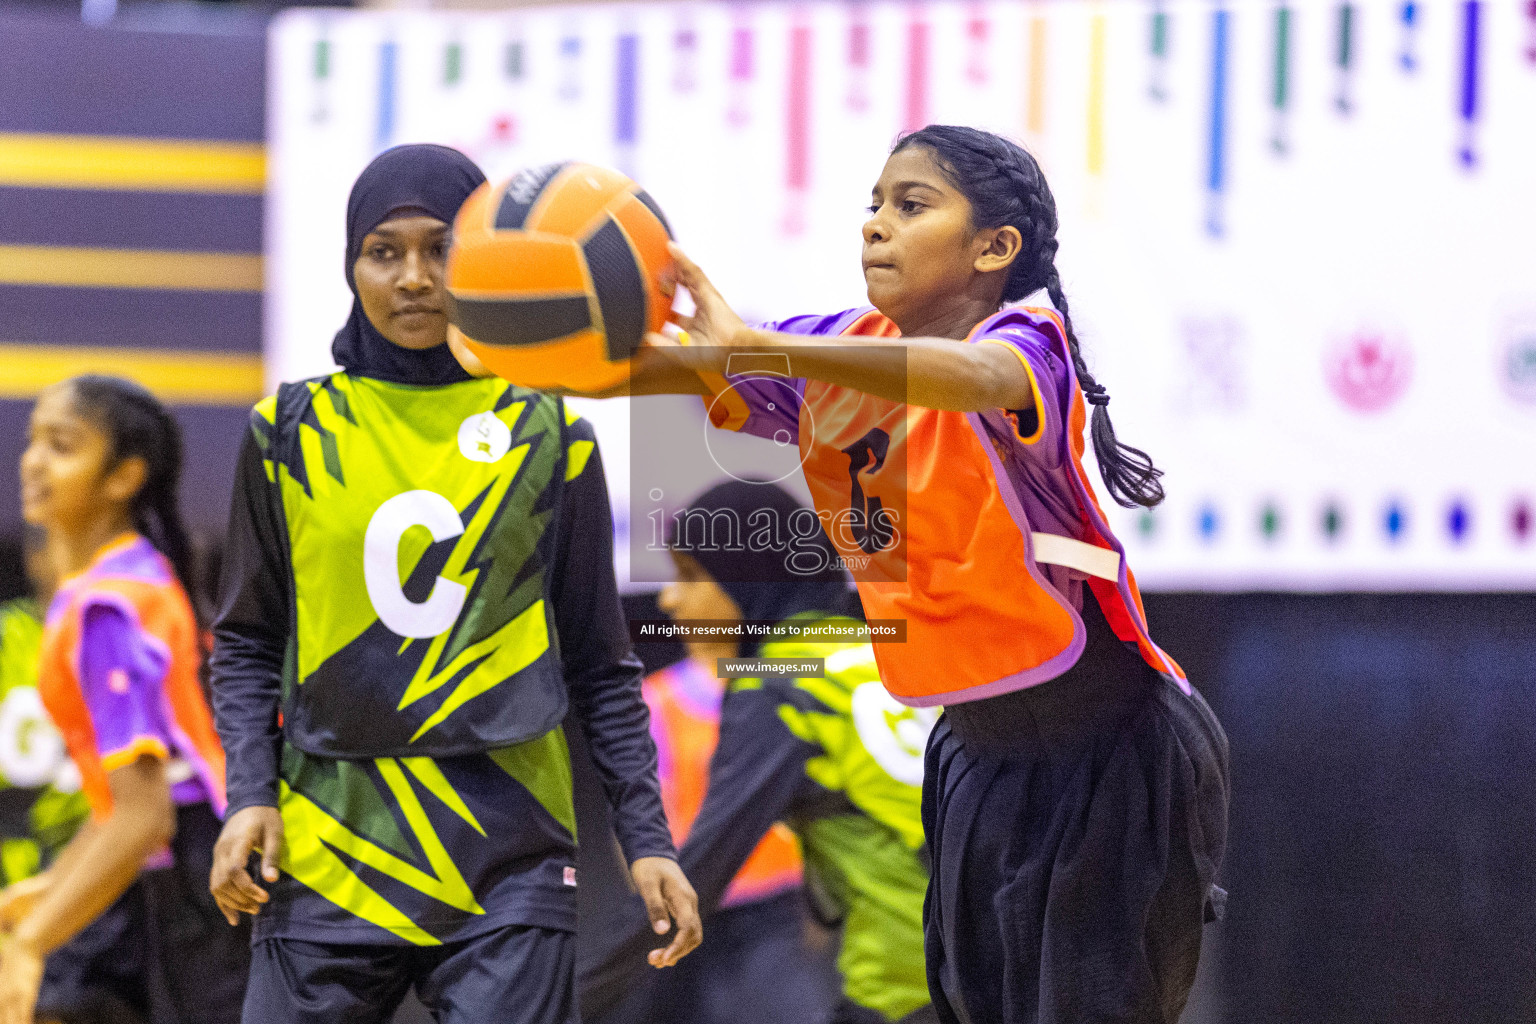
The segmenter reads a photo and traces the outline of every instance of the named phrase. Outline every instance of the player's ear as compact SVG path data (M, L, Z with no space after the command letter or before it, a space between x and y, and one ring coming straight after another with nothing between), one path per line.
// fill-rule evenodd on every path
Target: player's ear
M981 250L973 263L974 269L984 273L1005 270L1019 257L1023 243L1022 235L1017 228L1011 225L1006 225L996 228L985 229L977 234Z
M105 496L113 502L128 503L143 489L148 477L148 464L142 456L134 455L120 460L104 476L102 482Z

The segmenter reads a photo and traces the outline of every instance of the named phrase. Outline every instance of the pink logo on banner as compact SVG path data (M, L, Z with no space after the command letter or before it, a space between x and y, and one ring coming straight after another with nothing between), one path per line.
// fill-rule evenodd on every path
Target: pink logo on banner
M851 11L848 38L848 58L849 72L847 102L848 107L858 113L863 113L869 108L869 90L868 81L871 58L871 28L861 3L855 3Z
M688 24L680 24L673 36L673 55L674 61L672 86L675 91L683 93L692 93L697 86L698 37L696 31Z
M986 85L989 79L988 46L990 31L990 24L982 7L978 4L967 22L967 36L966 77L972 85Z
M1413 364L1412 350L1405 341L1381 331L1362 330L1324 354L1324 369L1330 387L1344 404L1357 412L1374 413L1382 411L1394 404L1406 391L1411 380Z
M790 32L790 59L788 71L786 134L786 182L789 200L783 225L784 232L789 235L799 235L804 231L806 222L805 209L810 185L811 89L812 39L810 26L797 23Z
M917 12L908 25L908 70L904 117L905 130L915 131L925 126L928 122L929 31L929 25Z
M737 13L737 22L733 28L731 36L729 69L730 97L727 113L727 121L733 127L739 129L744 127L752 120L749 97L754 73L754 33L746 14Z

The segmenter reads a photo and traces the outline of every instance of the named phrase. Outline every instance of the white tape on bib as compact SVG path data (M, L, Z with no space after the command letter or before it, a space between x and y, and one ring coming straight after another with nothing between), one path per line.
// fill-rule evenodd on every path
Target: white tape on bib
M1047 563L1074 569L1089 575L1112 581L1119 581L1120 555L1115 551L1094 546L1084 542L1058 535L1036 532L1032 536L1034 560L1038 563Z

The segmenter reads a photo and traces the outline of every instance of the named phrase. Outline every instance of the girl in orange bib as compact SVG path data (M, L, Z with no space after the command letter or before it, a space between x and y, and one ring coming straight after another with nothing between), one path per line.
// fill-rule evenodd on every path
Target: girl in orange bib
M1204 921L1219 912L1224 895L1214 882L1226 842L1227 740L1205 702L1149 634L1137 586L1082 463L1089 420L1097 462L1111 498L1126 506L1153 506L1163 498L1158 473L1146 454L1117 442L1106 408L1109 398L1082 361L1055 263L1057 222L1054 199L1034 158L1008 140L966 127L930 126L900 140L874 187L861 258L871 306L749 328L697 268L678 252L678 279L696 302L685 346L654 335L628 391L703 393L714 425L799 445L804 473L824 528L854 576L869 620L904 620L905 640L874 643L882 681L894 697L912 706L944 706L924 761L924 823L932 870L925 924L930 989L942 1020L969 1024L1077 1024L1176 1021L1193 983ZM1008 306L1043 291L1054 308Z
M62 580L48 608L39 669L39 694L65 741L92 815L45 873L0 892L0 1022L11 1024L41 1020L172 1020L185 1024L231 1024L239 1018L249 960L249 931L229 929L221 920L206 884L224 800L224 758L200 684L201 635L185 585L191 556L177 505L182 443L176 420L145 389L118 377L82 376L46 390L36 404L21 468L23 514L47 533L47 555Z

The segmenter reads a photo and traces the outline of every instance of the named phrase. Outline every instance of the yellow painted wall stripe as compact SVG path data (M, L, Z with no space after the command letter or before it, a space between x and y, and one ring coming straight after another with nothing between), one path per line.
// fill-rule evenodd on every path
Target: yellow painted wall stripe
M0 284L141 289L253 292L262 290L262 257L258 254L14 245L0 245Z
M252 405L264 396L263 364L260 356L240 353L174 351L150 349L55 346L0 343L0 399L31 399L48 386L81 373L110 374L136 380L165 401L209 405Z
M266 162L263 144L112 137L14 133L0 133L0 185L14 186L114 190L240 194L259 194L264 190Z

